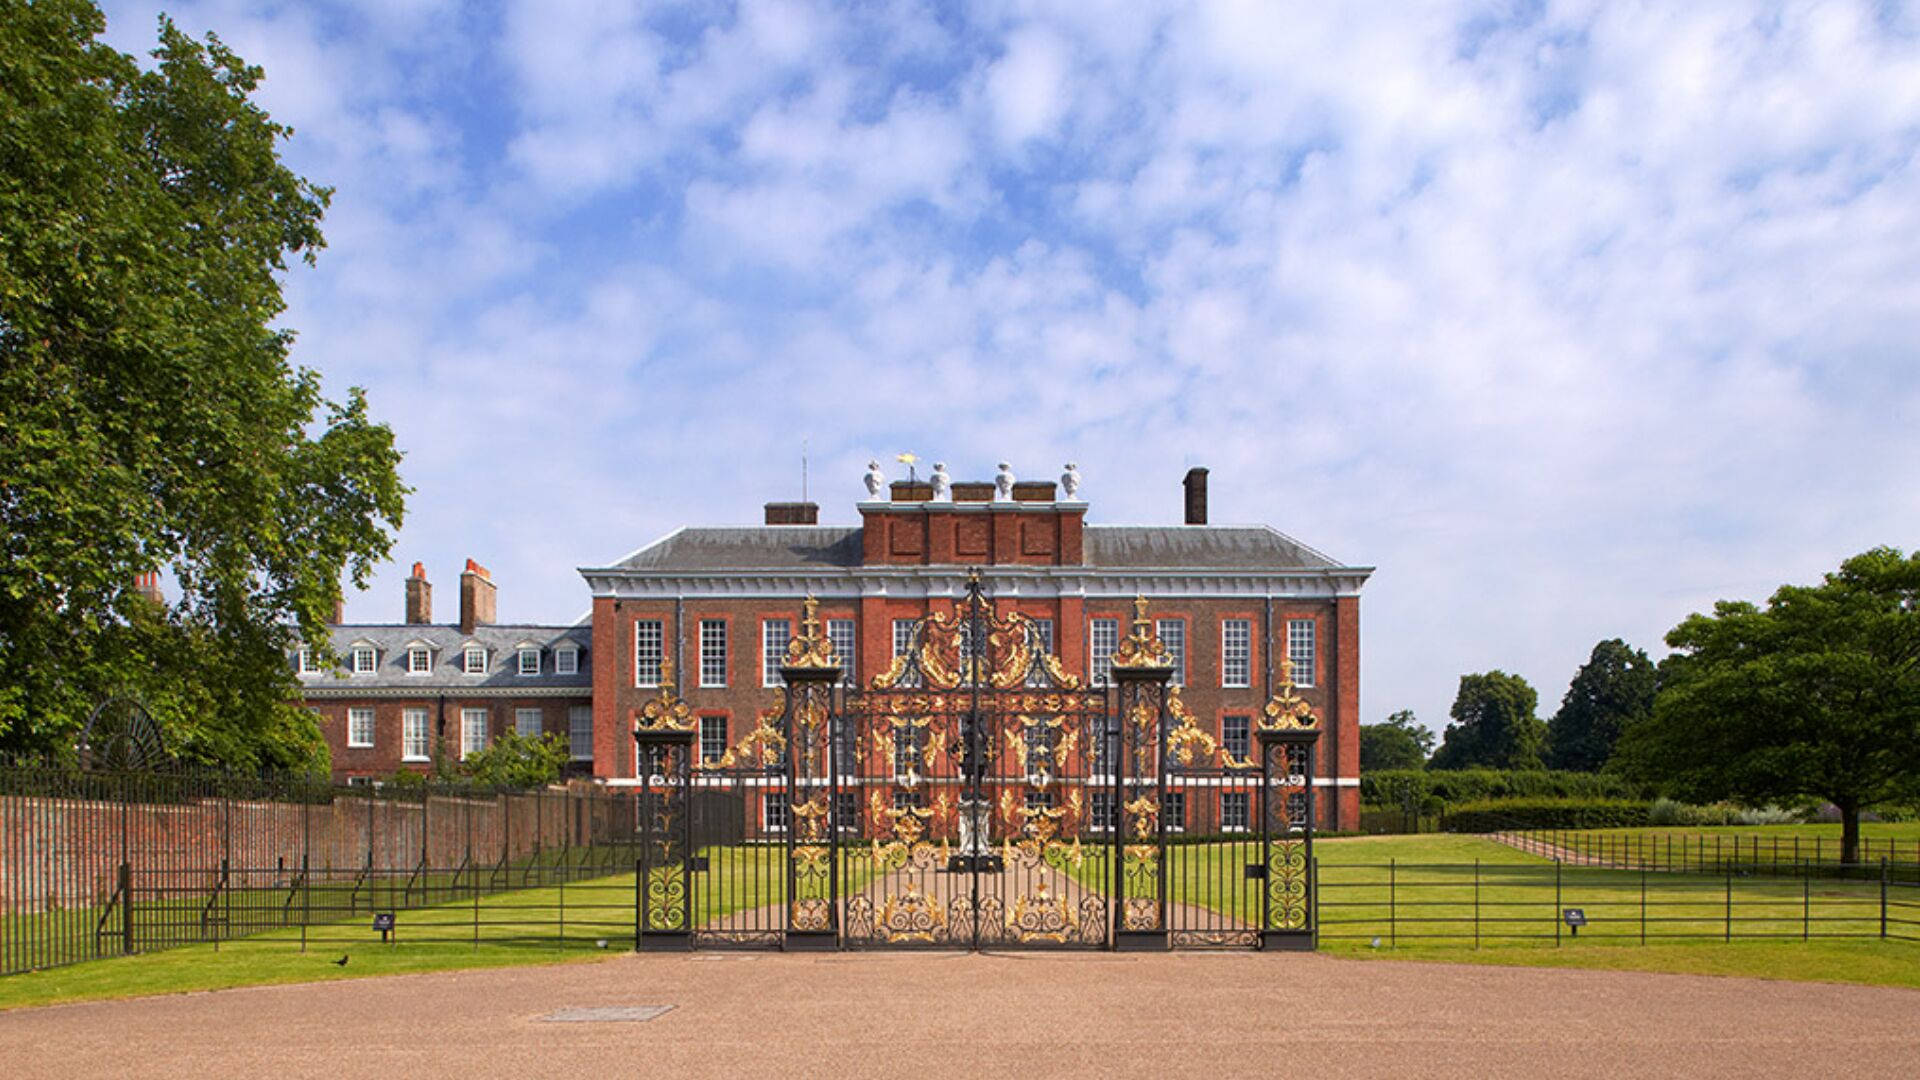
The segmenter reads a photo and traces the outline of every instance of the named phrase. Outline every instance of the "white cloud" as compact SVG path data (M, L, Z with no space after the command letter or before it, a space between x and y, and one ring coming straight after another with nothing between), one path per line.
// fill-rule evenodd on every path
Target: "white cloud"
M977 477L1005 455L1022 475L1047 476L1076 459L1100 521L1177 521L1185 466L1211 465L1216 520L1267 521L1339 557L1380 566L1363 604L1363 711L1369 720L1406 705L1439 726L1459 673L1498 666L1528 675L1549 712L1595 640L1618 635L1647 648L1689 610L1814 576L1871 543L1920 544L1913 342L1920 339L1920 57L1910 16L1869 5L1561 3L1513 9L1435 0L1393 6L986 4L962 13L904 0L883 5L744 3L735 7L515 4L494 27L455 9L187 5L182 26L212 26L269 73L262 99L300 130L288 158L338 190L320 270L289 276L301 361L372 387L375 409L395 424L417 493L395 567L354 613L392 617L405 564L451 568L469 554L494 567L515 618L569 618L585 606L574 566L613 557L681 522L754 520L759 502L796 493L802 439L826 517L847 521L865 460L909 448ZM116 43L143 49L152 8L115 4Z

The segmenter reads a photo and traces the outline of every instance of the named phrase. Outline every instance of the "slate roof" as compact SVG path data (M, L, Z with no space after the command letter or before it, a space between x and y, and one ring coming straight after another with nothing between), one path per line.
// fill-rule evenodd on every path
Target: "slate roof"
M1263 526L1129 526L1087 525L1082 535L1087 567L1133 569L1313 570L1341 568L1339 563L1276 530ZM861 528L840 526L757 526L749 527L688 527L677 531L615 564L612 569L669 572L851 568L862 564Z
M590 691L592 678L588 649L592 638L590 625L548 626L509 624L478 626L471 635L462 634L457 624L345 624L331 627L332 646L344 665L350 661L350 648L357 643L372 644L376 650L376 671L371 674L351 674L340 670L298 675L303 686L310 689L345 690L361 689L466 690L546 690L575 687ZM517 675L517 647L525 642L542 646L542 673L537 676ZM412 675L406 672L407 647L421 641L434 650L432 672ZM470 676L463 669L463 647L471 641L489 649L489 672ZM577 672L571 676L554 674L554 651L563 644L571 644L579 651Z
M861 528L838 526L758 526L754 527L692 527L680 529L617 564L616 569L686 571L752 569L809 569L858 566L861 561Z

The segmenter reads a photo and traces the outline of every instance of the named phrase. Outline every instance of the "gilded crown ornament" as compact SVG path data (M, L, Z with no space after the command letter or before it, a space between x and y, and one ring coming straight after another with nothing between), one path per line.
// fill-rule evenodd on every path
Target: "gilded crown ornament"
M1320 720L1310 705L1296 695L1290 658L1282 657L1280 664L1280 679L1278 691L1265 705L1259 728L1268 731L1295 730L1316 730Z
M1173 667L1174 662L1170 652L1154 632L1152 620L1147 617L1148 602L1144 596L1137 596L1134 602L1135 614L1130 635L1119 643L1111 658L1111 667L1130 669Z
M636 717L635 732L689 732L695 729L696 720L689 705L674 693L674 675L671 658L662 658L659 688L656 695L644 702Z
M789 642L784 664L788 667L821 669L841 667L828 636L823 632L822 623L817 614L818 600L810 595L803 600L803 617L801 621L802 633Z

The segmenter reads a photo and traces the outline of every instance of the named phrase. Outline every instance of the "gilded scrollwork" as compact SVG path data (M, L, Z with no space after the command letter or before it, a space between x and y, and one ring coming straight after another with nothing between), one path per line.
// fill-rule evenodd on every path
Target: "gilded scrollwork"
M1120 669L1169 668L1175 665L1171 653L1154 631L1153 623L1147 614L1148 602L1144 596L1137 596L1134 602L1135 612L1131 633L1119 642L1111 658L1111 666Z
M635 730L639 732L688 732L693 730L697 722L690 706L674 692L673 669L671 658L662 658L660 683L656 694L643 702L635 717Z
M1292 663L1284 656L1280 663L1281 677L1277 691L1264 707L1260 724L1261 730L1275 731L1290 730L1314 730L1318 728L1319 718L1310 705L1296 694L1296 688L1292 678Z

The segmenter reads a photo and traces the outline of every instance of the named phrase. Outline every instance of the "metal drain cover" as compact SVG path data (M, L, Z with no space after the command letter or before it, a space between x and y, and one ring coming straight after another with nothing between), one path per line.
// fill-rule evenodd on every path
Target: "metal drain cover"
M651 1005L647 1006L612 1006L563 1008L540 1018L544 1022L575 1023L610 1022L615 1023L648 1022L672 1010L672 1005Z

